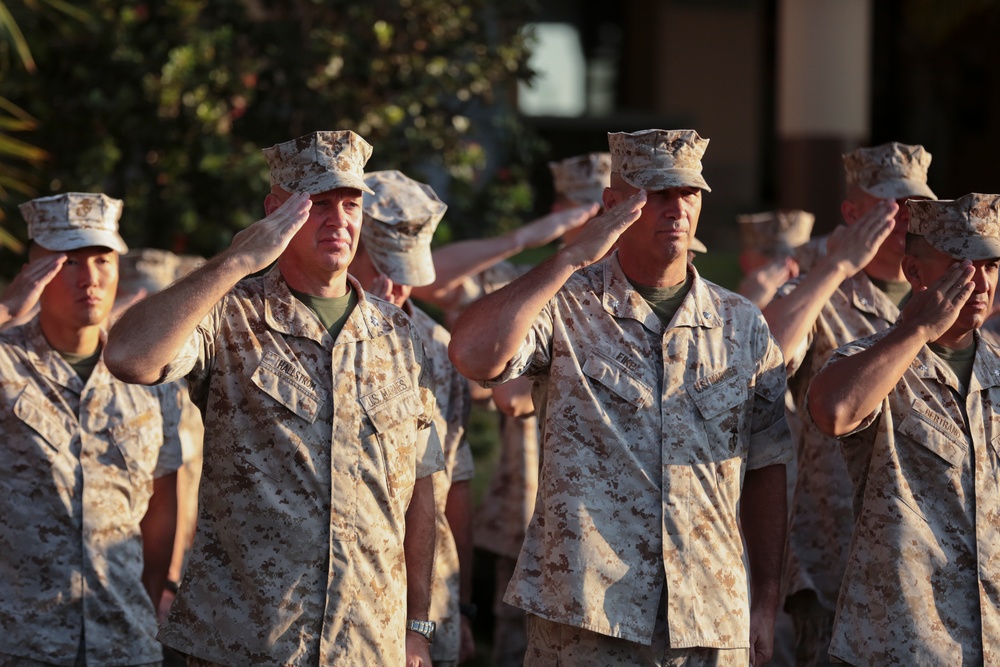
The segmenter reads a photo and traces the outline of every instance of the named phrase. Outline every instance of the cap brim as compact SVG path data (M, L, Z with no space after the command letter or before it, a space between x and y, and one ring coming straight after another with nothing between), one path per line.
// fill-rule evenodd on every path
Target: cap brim
M677 187L693 187L701 189L707 192L712 192L710 188L699 171L685 169L670 169L666 170L637 170L620 173L621 178L634 187L649 191L657 191Z
M937 201L937 197L925 183L908 179L895 179L878 183L868 187L861 187L864 191L878 198L897 200L915 197L924 197Z
M960 236L932 234L924 237L936 249L956 259L975 261L1000 258L1000 238L969 235L971 236Z
M304 179L278 184L288 192L307 192L311 195L319 194L341 188L353 188L369 194L374 194L373 190L360 178L350 173L330 171L319 174L316 174Z
M701 253L708 253L708 247L696 237L692 237L689 246L689 250L694 252Z
M38 234L30 240L51 251L61 252L96 246L101 247L106 247L123 255L128 252L128 248L121 236L114 232L90 229L63 229L55 231Z
M597 204L603 206L603 194L606 187L602 186L600 187L574 190L565 194L566 198L576 205L586 205Z
M368 245L366 249L373 263L381 273L397 284L419 287L432 284L436 277L433 261L430 248L417 248L404 252L392 252Z

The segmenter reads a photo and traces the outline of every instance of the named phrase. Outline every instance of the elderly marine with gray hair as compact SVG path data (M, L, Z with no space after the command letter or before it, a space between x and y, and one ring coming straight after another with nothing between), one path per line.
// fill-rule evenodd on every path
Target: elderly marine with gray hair
M401 309L368 297L347 270L357 248L362 218L363 168L373 148L353 131L315 132L266 150L273 188L265 200L267 217L237 234L229 248L186 277L129 309L114 327L108 344L109 367L126 380L151 384L186 377L206 426L197 538L190 563L160 637L165 644L190 656L188 664L267 665L366 664L430 664L427 639L406 629L426 627L434 543L434 500L430 475L444 467L433 421L434 408L421 340ZM264 275L248 277L275 262Z
M910 225L902 268L914 291L895 326L840 348L810 385L808 406L815 423L828 435L839 437L854 486L854 528L845 577L841 587L830 655L852 665L991 665L1000 662L1000 400L1000 350L981 337L978 331L993 303L1000 267L1000 195L969 194L953 201L909 201Z
M453 330L451 357L466 376L495 384L525 373L532 378L543 443L541 476L536 506L506 599L529 612L528 665L656 665L681 661L691 665L759 665L770 659L785 526L784 464L791 452L783 413L784 377L781 355L759 312L743 298L702 279L687 258L707 187L700 161L708 142L690 130L609 134L613 160L610 185L603 194L607 209L551 258L506 287L469 306Z

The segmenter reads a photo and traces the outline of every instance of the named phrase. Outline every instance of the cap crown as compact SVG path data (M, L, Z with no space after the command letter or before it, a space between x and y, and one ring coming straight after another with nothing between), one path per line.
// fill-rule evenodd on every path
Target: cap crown
M609 133L608 138L612 161L612 172L618 174L627 182L637 188L655 190L671 187L696 187L711 191L702 176L702 158L710 140L700 137L695 130L667 130L654 129L630 133Z
M776 251L790 250L804 244L809 240L815 220L814 214L800 210L780 210L775 211L737 216L743 249L755 251L765 254L772 254Z
M305 191L311 194L319 194L340 187L347 187L369 191L364 182L364 167L372 153L372 145L351 130L314 132L263 150L270 168L270 182L272 186L277 185L290 192Z
M361 236L368 254L380 271L395 282L419 287L433 282L435 274L430 248L432 237L447 208L430 186L411 179L397 170L371 172L364 178L372 194L364 194L363 203L365 217L361 230Z
M556 193L580 204L603 203L603 190L609 186L612 166L612 155L606 152L594 152L548 163L552 174Z
M988 259L1000 257L1000 195L971 193L954 200L912 200L905 202L910 212L909 232L925 237L930 244L942 252L956 258L975 260Z
M120 253L127 253L127 247L118 233L118 224L123 208L123 201L98 193L81 193L73 192L33 199L18 206L28 226L28 238L51 250L62 251L97 245L108 247Z
M180 261L177 255L169 251L151 248L133 249L119 259L119 285L121 290L136 290L143 288L152 293L159 291L171 284L177 276L177 271Z
M920 196L936 199L936 197L926 184L928 172L932 157L922 146L891 142L873 147L861 148L842 156L845 169L846 182L850 185L856 185L874 196L897 199L913 196Z

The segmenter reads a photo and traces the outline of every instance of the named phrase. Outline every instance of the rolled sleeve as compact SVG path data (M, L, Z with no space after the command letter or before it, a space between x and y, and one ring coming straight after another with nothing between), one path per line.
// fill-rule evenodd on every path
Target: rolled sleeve
M785 417L785 402L786 380L782 355L776 342L765 327L764 353L761 357L755 379L749 452L747 462L747 469L752 470L772 465L783 464L791 461L793 453L791 438Z

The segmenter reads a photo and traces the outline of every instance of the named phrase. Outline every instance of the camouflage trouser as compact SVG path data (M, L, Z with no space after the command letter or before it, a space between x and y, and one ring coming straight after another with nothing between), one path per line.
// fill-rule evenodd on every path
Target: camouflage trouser
M749 649L729 649L700 648L670 649L666 620L665 602L661 600L651 644L646 645L547 620L528 614L528 646L524 667L608 667L614 665L652 667L745 667L749 664Z
M813 591L800 591L788 599L786 607L793 620L795 628L796 656L796 667L826 667L842 663L832 661L828 653L830 646L835 612L821 605Z
M524 611L503 602L503 597L514 570L516 559L497 555L495 569L495 586L493 610L494 622L492 661L493 667L521 667L524 663L527 642L526 615Z

